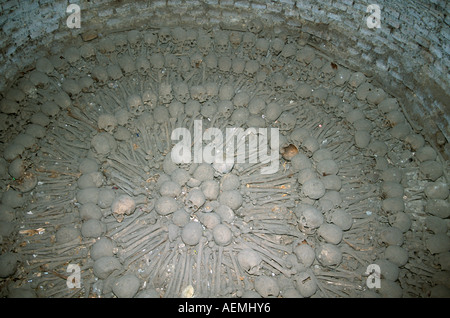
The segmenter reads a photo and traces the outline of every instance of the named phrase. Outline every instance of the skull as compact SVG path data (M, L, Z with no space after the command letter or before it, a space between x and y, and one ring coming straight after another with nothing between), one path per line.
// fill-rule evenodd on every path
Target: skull
M295 87L296 83L297 82L293 79L291 78L287 78L289 79L286 79L285 84L284 82L283 89L286 91L293 91Z
M255 53L257 58L260 59L266 56L270 46L270 42L267 39L263 38L259 38L256 40L255 47Z
M315 58L315 54L314 49L308 46L305 46L297 52L296 59L299 62L304 65L307 65L312 62Z
M70 66L66 60L62 57L58 55L52 55L54 56L50 56L49 59L55 70L61 74L67 74L68 71Z
M130 30L127 34L127 39L129 46L130 44L131 49L133 49L136 54L141 45L141 41L142 35L138 30Z
M113 80L119 80L123 75L122 71L119 65L115 64L113 64L107 66L107 72L109 77Z
M229 100L223 100L217 103L217 110L221 117L228 119L232 114L233 113L234 107L233 103Z
M172 37L171 33L170 28L166 27L164 27L160 29L158 35L158 39L160 44L166 44L172 41Z
M158 36L154 32L148 31L144 33L143 40L144 44L148 47L155 47L157 43L158 39Z
M292 44L288 44L284 46L280 54L280 58L283 64L289 63L287 62L294 57L297 51L297 49L296 45Z
M279 124L279 129L282 131L289 131L293 129L295 127L296 123L297 120L295 116L288 112L283 112L277 120Z
M40 72L36 70L35 70L30 73L29 81L37 88L40 89L44 89L48 88L50 79L49 78L45 73Z
M98 83L100 85L104 85L108 80L108 73L106 68L99 65L96 65L92 70L91 75L92 79Z
M212 118L217 112L217 106L214 102L209 100L210 101L207 101L203 104L201 109L201 113L204 118Z
M241 251L240 251L237 257L238 261L240 265L243 270L251 275L259 275L260 273L261 266L262 260L259 254L254 250L252 249L248 248Z
M257 61L253 60L250 60L246 62L246 63L244 71L244 74L249 77L254 77L257 72L259 69L259 64Z
M72 79L67 79L62 83L62 87L65 92L72 98L70 99L76 99L78 98L80 93L81 93L81 88L79 85L78 81L76 81Z
M281 88L284 86L286 79L282 72L277 72L272 75L272 85L276 88Z
M218 60L215 54L213 53L209 53L204 59L205 64L209 71L214 72L215 72L218 66Z
M363 73L359 72L356 72L352 74L349 79L349 85L354 89L358 88L361 84L365 82L366 78L366 77Z
M172 31L171 33L172 37L172 42L176 45L180 47L182 47L184 44L186 40L186 31L181 27L175 27Z
M169 106L169 113L171 118L178 118L179 115L184 114L184 104L178 101L172 101Z
M76 67L81 57L80 50L74 47L70 47L65 50L63 54L64 59L72 66Z
M242 33L237 31L232 31L229 36L229 39L232 46L235 49L241 44L242 40Z
M130 55L126 54L123 54L118 60L119 65L123 71L125 75L130 75L134 72L136 71L136 65L133 59Z
M185 106L185 110L186 116L191 117L192 117L200 113L201 105L198 101L192 99L188 101Z
M250 32L245 32L243 36L242 43L242 47L246 53L250 53L255 44L256 38L255 34L254 34Z
M133 213L134 212L136 207L136 203L134 199L128 195L124 194L116 198L113 202L111 206L111 209L113 213L113 215L119 223L123 221L125 215L129 215Z
M143 76L149 74L150 68L150 63L148 59L144 56L140 55L136 60L136 67L139 74Z
M118 53L124 53L128 48L128 42L126 34L118 33L114 38L114 42Z
M235 57L232 61L232 73L235 75L239 75L243 73L245 68L245 64L246 64L245 60Z
M168 83L161 83L159 91L159 100L164 104L168 104L172 101L173 97L172 92L172 85Z
M151 109L155 108L157 103L157 97L156 95L152 90L148 89L149 90L144 91L142 95L142 100L145 106L146 106Z
M323 67L321 69L319 76L318 75L319 82L323 82L323 81L327 82L334 76L335 72L335 71L333 68L331 63L325 63Z
M142 99L139 95L135 94L131 95L127 98L127 105L129 112L136 116L140 115L144 110L144 107Z
M255 19L251 21L250 21L247 28L249 32L256 34L260 33L261 32L263 28L263 24L261 20L259 19Z
M160 53L155 53L151 55L149 59L151 66L155 69L160 70L163 68L164 68L165 61L164 56Z
M190 94L192 99L200 102L201 103L206 101L207 97L206 90L205 86L201 85L197 85L195 86L191 86L190 90Z
M179 57L178 66L178 71L181 72L189 72L191 68L190 65L190 61L189 57L184 55Z
M315 229L319 228L322 224L324 220L323 216L321 211L314 207L306 204L303 204L299 209L298 213L300 214L299 221L298 225L301 231L307 234L312 234Z
M211 82L208 82L204 85L206 90L206 100L211 100L215 99L218 95L219 91L219 86L217 83L213 82L209 81Z
M179 59L177 55L170 53L169 53L165 55L165 64L166 68L172 69L176 69L178 67Z
M274 56L278 56L282 51L285 45L285 41L283 39L279 38L276 38L272 41L270 49L272 55Z
M300 146L301 148L305 153L308 157L312 157L313 153L318 150L320 146L318 141L315 137L311 136L307 136L303 141Z
M100 115L97 122L98 128L107 132L111 134L113 134L113 133L117 126L117 120L115 116L110 114L104 114Z
M198 39L197 44L199 50L203 55L207 55L210 51L212 47L212 42L210 37L208 36L210 35L203 34L205 35L201 35Z
M108 54L112 53L115 49L115 44L114 40L110 37L106 37L99 40L97 47L100 53L104 54Z
M350 79L350 75L351 75L349 70L345 68L341 67L340 67L338 71L337 71L334 79L334 83L338 86L342 86Z
M250 101L250 94L245 91L240 91L234 96L233 101L234 106L238 107L239 108L246 108L248 105Z
M313 105L318 106L322 106L324 105L326 101L328 96L328 91L324 88L323 87L313 90L312 95L310 98L311 101Z
M203 55L198 51L192 54L191 53L190 59L190 63L192 68L199 68L201 65L203 61Z
M222 73L228 73L230 70L232 65L232 61L230 57L228 56L220 56L218 59L218 64L219 72Z
M94 82L92 78L88 76L82 76L78 81L80 88L83 93L94 92Z
M215 45L217 52L224 54L228 52L229 46L229 40L228 35L226 32L222 31L215 34Z
M80 54L85 61L88 62L92 62L92 63L96 61L96 51L95 46L89 43L87 43L80 47Z
M195 188L191 190L190 190L186 198L186 206L194 212L196 211L201 207L202 207L206 200L202 190Z
M173 88L175 97L178 101L182 103L186 103L190 98L190 95L189 88L186 82L176 82Z
M311 86L309 84L305 83L302 83L298 85L295 91L295 96L296 94L297 98L305 99L309 99L312 95L313 90Z
M124 126L130 121L131 115L125 108L119 108L114 112L114 116L118 125Z
M184 43L186 47L195 48L197 45L198 34L197 33L194 29L190 29L186 31L186 36L185 43Z

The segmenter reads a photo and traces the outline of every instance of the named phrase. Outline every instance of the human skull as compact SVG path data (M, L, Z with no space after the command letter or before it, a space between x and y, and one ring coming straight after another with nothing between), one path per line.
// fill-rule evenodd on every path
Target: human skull
M307 83L300 83L295 90L295 94L297 98L305 99L309 99L311 97L313 90L311 86Z
M228 52L229 44L229 40L228 35L226 32L222 31L215 34L215 43L216 51L223 54Z
M221 117L228 119L232 115L234 108L234 107L233 103L229 100L222 100L218 102L217 106L217 110Z
M98 65L97 65L92 69L91 74L92 79L98 83L100 85L104 85L108 80L108 73L106 68L102 66Z
M219 72L223 74L226 73L228 73L230 70L232 65L232 61L230 57L228 56L220 56L218 59L218 64Z
M365 82L366 78L366 77L363 73L359 72L355 72L350 76L349 81L348 80L350 86L354 89L358 88L361 84Z
M246 64L245 60L241 59L242 58L234 57L232 61L232 73L235 75L239 75L243 73L245 68L245 64Z
M328 96L328 92L325 88L321 87L320 88L313 90L310 100L314 106L322 106L324 105L326 101Z
M288 112L283 112L280 116L277 121L279 125L279 129L282 131L289 131L293 129L295 127L297 118L290 113Z
M195 86L191 86L190 90L190 94L192 99L201 102L199 103L205 102L207 98L206 89L203 85L197 85Z
M192 29L188 29L186 32L186 36L184 44L185 46L190 48L192 49L196 47L197 45L198 34L197 34L196 30Z
M127 32L127 40L129 45L134 52L137 53L141 45L142 34L137 30L131 30Z
M320 71L320 75L316 78L319 79L319 82L327 82L335 75L335 71L331 63L326 62L322 67Z
M250 52L254 46L256 41L256 35L250 32L245 32L243 36L242 43L242 48L243 48L245 52L250 53Z
M125 53L128 48L128 42L126 34L118 33L114 38L114 42L116 47L116 51L120 54Z
M334 83L338 86L343 86L349 80L351 75L349 70L345 68L341 67L340 67L336 73L334 80Z
M80 54L83 59L87 62L92 62L92 63L96 61L96 50L93 44L89 43L85 43L85 44L81 46L80 50Z
M91 77L87 76L82 76L78 81L80 88L83 93L94 92L94 81Z
M63 56L66 61L72 66L77 66L78 63L81 57L81 54L79 49L75 47L70 47L66 49L65 49L63 53Z
M130 55L126 54L123 54L122 56L118 58L118 62L125 75L131 75L132 73L136 71L136 65L133 59Z
M206 82L204 86L205 86L206 94L206 99L207 101L215 99L218 95L219 91L219 86L217 83L210 81L208 82Z
M293 44L286 44L280 53L279 57L282 63L285 64L289 62L295 55L297 51L297 46Z
M101 114L98 119L97 124L99 129L103 130L111 134L113 133L117 126L117 120L115 116L111 114Z
M110 79L114 80L118 80L123 77L123 74L121 69L119 65L115 64L112 64L107 66L107 72Z
M185 103L190 99L190 95L189 88L186 82L181 82L181 81L174 84L173 89L175 97L179 102L184 103Z
M165 62L164 56L160 53L155 53L150 55L149 60L152 67L157 70L162 70L160 69L164 68Z
M257 72L258 72L259 68L259 64L257 61L253 60L250 60L246 62L246 63L244 71L244 74L249 77L254 77Z
M283 89L286 91L293 91L295 87L297 82L293 79L291 78L287 78L285 82L284 81Z
M271 79L272 77L272 85L276 88L283 88L283 87L285 83L286 79L283 73L279 72L275 72L277 73L273 73Z
M272 41L270 49L272 55L274 56L278 56L282 51L285 45L285 41L283 39L279 38L276 38Z
M142 95L142 100L144 105L148 107L146 108L152 109L156 107L157 101L157 95L150 89L148 89L144 91Z
M160 29L158 35L158 39L160 44L166 44L172 41L172 37L170 28L166 27L164 27Z
M203 54L202 56L201 52L197 51L190 55L190 63L192 68L200 68L202 63L203 63Z
M306 65L312 62L315 58L315 53L314 49L308 46L306 46L297 51L296 60L301 63L301 64Z
M254 19L250 21L247 27L248 31L252 33L257 34L261 32L263 28L263 24L261 20L259 19Z
M209 53L204 59L205 64L209 71L214 72L217 70L218 64L218 60L215 54L213 53Z
M170 53L169 53L165 55L165 67L169 69L175 69L178 67L179 59L177 55Z
M173 43L178 46L183 46L186 39L186 30L185 30L181 27L178 26L173 29L171 33Z
M260 59L266 56L268 51L270 47L270 43L267 39L263 38L259 38L256 40L255 47L255 53L257 58Z
M144 56L140 55L136 60L136 66L138 74L142 75L143 76L148 75L150 70L150 63L148 59Z
M140 115L144 110L144 105L141 96L140 96L136 94L132 94L134 95L130 95L127 99L127 105L129 112L136 116Z
M97 45L97 47L100 53L105 54L109 54L115 51L115 43L113 38L111 37L106 37L101 39L100 39Z
M229 39L232 46L235 49L241 44L242 40L242 32L236 31L232 31L231 33L230 31Z
M314 233L312 232L321 226L324 222L324 218L321 212L317 208L307 205L303 205L299 210L299 218L298 225L302 232L309 234Z
M159 101L164 104L168 104L172 101L173 97L172 90L172 85L168 83L161 83L159 91Z
M158 35L151 31L146 31L143 36L143 40L144 44L148 47L155 47L157 43L158 39Z
M125 215L129 215L133 213L134 212L136 207L136 203L134 199L133 198L129 196L124 194L116 198L113 202L111 206L111 209L113 213L113 215L119 223L123 221Z
M200 36L199 35L197 42L197 46L199 50L203 55L207 55L210 51L212 47L212 42L210 36L205 34Z

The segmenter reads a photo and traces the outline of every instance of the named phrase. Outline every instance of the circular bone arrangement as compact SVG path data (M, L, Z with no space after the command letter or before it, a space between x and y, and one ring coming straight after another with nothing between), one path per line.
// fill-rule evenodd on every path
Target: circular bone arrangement
M62 53L37 59L34 69L25 72L5 94L0 104L2 153L0 169L2 187L0 213L1 254L0 259L1 295L13 297L412 297L449 296L448 276L450 261L448 164L410 125L399 102L361 72L351 70L315 50L306 39L293 34L262 32L262 25L254 24L246 31L219 29L209 30L178 27L118 32L67 47ZM170 157L172 131L180 126L193 130L195 120L201 120L203 128L216 127L225 133L226 128L279 128L279 168L276 174L261 174L262 163L246 163L223 164L193 163L175 164ZM67 288L68 264L77 264L80 269L81 288ZM381 273L381 288L369 288L367 267L377 263Z

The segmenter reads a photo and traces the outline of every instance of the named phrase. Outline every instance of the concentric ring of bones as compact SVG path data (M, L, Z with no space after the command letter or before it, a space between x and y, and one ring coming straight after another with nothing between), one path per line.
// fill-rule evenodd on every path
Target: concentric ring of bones
M252 24L248 31L171 27L104 34L88 42L70 45L58 54L41 56L5 93L0 105L1 134L0 275L1 296L36 297L282 297L424 297L449 294L448 275L450 261L448 164L409 122L402 110L402 101L390 95L360 71L347 68L317 51L306 41L284 33L259 32L263 25ZM192 133L196 122L224 133L227 128L278 128L279 144L274 151L279 154L279 170L273 174L260 173L267 163L252 161L252 152L245 152L244 162L220 163L191 162L173 163L170 153L176 142L170 137L175 128L185 128ZM249 139L238 140L246 147ZM204 150L207 141L199 141Z

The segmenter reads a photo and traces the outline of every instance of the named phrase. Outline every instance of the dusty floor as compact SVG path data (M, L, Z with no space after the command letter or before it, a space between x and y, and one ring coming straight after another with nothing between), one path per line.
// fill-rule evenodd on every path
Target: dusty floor
M287 32L274 35L255 26L250 30L212 30L173 28L112 33L86 42L74 43L59 55L39 58L34 69L25 73L1 100L1 217L0 295L12 297L411 297L450 296L450 261L448 165L412 126L402 109L402 102L391 96L364 74L350 70L312 48L307 39ZM171 161L172 131L179 126L194 130L194 120L202 120L203 129L214 126L225 132L226 127L274 127L280 129L280 170L274 174L260 174L265 164L244 162L225 167L206 164L175 164ZM80 288L67 288L67 278L75 272L66 270L71 263L80 266ZM366 271L372 263L380 266L381 288L370 285L378 279Z

